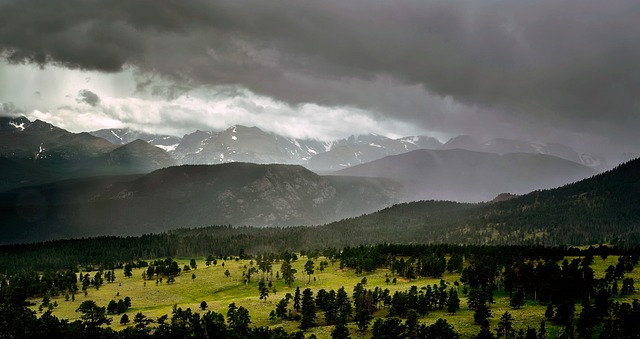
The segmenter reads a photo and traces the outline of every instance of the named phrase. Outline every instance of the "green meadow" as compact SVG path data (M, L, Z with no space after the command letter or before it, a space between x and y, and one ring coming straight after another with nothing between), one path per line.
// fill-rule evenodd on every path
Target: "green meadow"
M196 258L197 268L180 274L171 285L165 282L156 284L155 280L144 280L142 276L146 268L134 269L132 277L126 278L122 269L115 270L116 278L114 283L105 282L99 289L89 286L87 296L79 290L74 301L65 299L64 294L50 299L57 304L52 313L60 319L79 320L81 314L75 311L83 300L93 300L100 306L107 306L110 301L131 297L132 307L126 312L131 320L139 312L152 319L171 314L174 306L203 313L200 307L201 301L206 301L208 309L226 315L230 302L249 310L253 326L281 327L290 332L298 331L299 321L270 320L269 315L279 301L288 293L294 294L296 287L313 289L315 295L319 289L336 290L344 286L350 296L354 286L366 277L366 289L372 289L376 287L387 288L392 292L408 290L413 284L419 288L439 283L440 279L421 278L410 281L397 277L397 284L386 283L386 277L394 278L387 269L379 269L372 273L357 275L351 269L340 269L338 262L331 264L322 272L318 269L321 258L315 260L315 273L309 278L302 269L308 258L302 257L292 263L297 272L294 284L290 288L280 279L276 279L276 273L280 268L281 262L273 262L273 276L268 274L263 277L272 281L273 286L266 300L259 300L258 282L263 275L262 271L252 274L250 284L243 284L242 274L250 264L250 260L218 260L217 265L205 266L205 258ZM545 307L532 300L520 309L512 309L509 305L509 295L505 292L495 292L495 303L491 305L493 317L490 321L492 329L496 327L499 318L506 310L513 316L515 329L538 328L544 317ZM421 319L421 323L430 324L443 317L464 337L470 337L481 329L473 323L473 312L468 307L461 283L458 289L462 308L452 316L444 310L432 312ZM617 264L617 257L611 256L605 259L596 257L592 266L598 279L603 277L606 267ZM307 330L306 335L314 334L319 338L328 338L334 326L323 326L322 313L318 311L318 326ZM352 322L349 327L352 338L363 338L372 336L370 330L361 333ZM446 273L442 278L451 288L460 278L459 274ZM116 330L124 329L126 325L120 325L121 315L113 314L111 327ZM546 325L548 336L563 330L548 321ZM192 258L176 258L182 269ZM636 270L626 275L640 282L640 273ZM375 313L374 317L385 317L388 311L384 307ZM617 301L629 301L638 297L638 291ZM36 305L31 308L38 312L41 299L31 299ZM576 304L576 316L580 311L580 306ZM231 273L228 277L224 274L227 269ZM93 276L96 272L83 272Z

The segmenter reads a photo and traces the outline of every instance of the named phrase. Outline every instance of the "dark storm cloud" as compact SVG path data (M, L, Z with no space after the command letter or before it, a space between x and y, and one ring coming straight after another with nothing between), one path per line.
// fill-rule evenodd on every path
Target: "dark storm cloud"
M128 65L170 77L187 87L208 84L238 85L292 104L311 102L329 106L355 106L418 124L472 130L481 122L508 121L534 132L549 127L580 133L608 135L627 143L639 140L637 129L640 125L640 46L637 42L640 31L640 3L636 0L548 0L526 1L515 0L317 1L285 0L187 1L73 0L0 0L0 49L5 58L13 62L52 63L74 68L115 72ZM437 97L450 97L468 107L467 120L449 116L443 103L429 104L422 89Z
M82 103L82 102L94 107L101 103L100 102L100 97L92 91L85 89L78 91L78 96L76 100L78 103Z

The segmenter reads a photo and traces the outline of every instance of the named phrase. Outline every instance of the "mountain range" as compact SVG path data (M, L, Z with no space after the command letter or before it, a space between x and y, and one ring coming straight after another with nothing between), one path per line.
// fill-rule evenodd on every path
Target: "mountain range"
M480 143L471 137L457 137L444 144L433 138L417 136L393 139L375 134L356 136L331 142L287 138L252 127L236 126L220 132L197 131L182 138L133 132L128 130L106 130L94 132L111 138L112 142L88 133L71 133L40 120L30 121L25 118L0 118L0 193L0 218L3 222L0 237L6 243L111 234L132 235L178 228L219 224L263 226L317 225L344 219L350 224L356 216L377 211L395 204L427 199L472 202L494 201L480 204L440 203L448 212L437 212L439 222L452 221L446 227L473 225L479 229L488 229L477 220L488 220L488 214L474 214L474 219L458 219L469 211L487 211L488 206L514 203L544 189L562 186L598 174L596 170L576 160L585 159L565 146L553 144L537 144L501 139ZM428 203L426 210L433 210L434 203ZM464 236L452 231L449 236ZM500 215L511 212L494 212Z
M320 173L327 173L379 159L391 155L395 155L419 149L429 149L438 150L459 149L500 154L522 153L551 155L587 166L599 171L607 170L619 163L630 160L639 155L621 154L617 159L607 159L603 156L577 152L568 146L557 143L536 142L499 138L484 140L473 136L465 135L455 137L443 144L437 139L427 136L410 136L394 139L375 134L357 135L331 141L322 141L310 139L295 139L264 131L258 128L236 125L222 131L198 131L179 137L144 133L126 129L108 129L90 132L94 136L101 137L115 144L122 144L139 138L167 151L178 164L215 164L231 162L273 163L298 164Z

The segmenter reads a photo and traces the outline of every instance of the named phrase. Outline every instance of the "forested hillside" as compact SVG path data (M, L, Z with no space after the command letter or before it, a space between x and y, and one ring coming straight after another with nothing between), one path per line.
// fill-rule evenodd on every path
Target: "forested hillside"
M213 251L227 255L236 254L239 248L249 253L278 252L288 250L316 250L385 242L404 243L496 244L561 245L577 245L609 243L624 247L634 247L640 245L640 159L622 165L612 170L577 183L551 190L538 191L519 197L496 203L470 204L435 201L428 201L400 204L366 215L316 227L263 228L222 226L172 230L165 233L140 237L104 237L85 240L66 240L38 244L6 246L0 247L6 265L21 265L11 261L11 254L27 252L34 256L29 260L43 266L52 265L62 256L71 263L78 264L78 259L92 254L97 262L123 260L131 257L205 255Z

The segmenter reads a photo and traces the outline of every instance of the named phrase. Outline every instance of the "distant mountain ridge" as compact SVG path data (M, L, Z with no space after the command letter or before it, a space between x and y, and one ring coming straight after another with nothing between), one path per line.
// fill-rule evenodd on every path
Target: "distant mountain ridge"
M386 156L399 154L418 149L428 148L433 149L438 148L442 145L437 139L423 136L413 136L396 139L391 139L384 136L373 134L367 135L353 136L346 139L340 140L333 144L331 149L326 152L317 155L309 159L307 167L313 170L324 171L333 171L376 160Z
M372 212L397 203L400 189L398 184L390 180L320 176L298 165L260 165L245 163L231 163L215 165L185 165L161 169L145 175L129 176L117 176L77 179L13 190L0 195L0 219L6 221L0 231L0 238L3 243L113 234L131 235L163 231L180 227L222 224L268 226L315 225Z
M0 191L22 186L33 185L64 179L98 175L142 173L164 167L175 165L175 161L165 152L140 140L126 145L115 145L101 138L85 133L73 133L39 120L31 121L23 117L13 118L0 116Z
M390 156L335 172L339 175L370 177L382 177L392 179L403 184L408 200L446 200L472 202L489 201L501 193L524 194L535 190L555 187L580 180L596 174L595 170L571 161L544 154L512 153L501 155L493 153L469 151L461 149L441 150L420 149L398 155Z
M180 164L217 164L233 162L249 162L261 164L276 163L302 165L312 170L322 172L332 171L378 159L387 156L422 148L438 148L443 144L435 138L424 136L412 136L395 139L376 134L358 135L332 141L323 141L311 139L299 139L286 137L273 133L266 132L257 127L248 127L240 125L234 125L223 131L197 131L185 135L181 138L147 134L123 129L109 129L90 132L118 145L132 135L166 150Z
M183 138L167 135L151 134L137 131L127 128L121 129L103 129L89 132L91 135L102 138L116 145L123 145L139 139L168 152L175 150L175 149Z
M441 149L463 149L473 151L494 153L503 155L510 153L518 153L541 154L551 155L588 166L599 171L609 169L610 164L602 157L590 154L580 154L568 146L557 143L550 143L534 142L502 138L498 138L482 141L470 135L463 135L452 138L439 148ZM630 159L624 159L625 161Z
M322 141L310 139L295 139L264 131L257 127L234 125L223 131L198 131L179 137L149 134L125 129L108 129L91 132L90 134L104 138L115 144L141 139L165 150L180 164L217 164L231 162L275 163L298 164L320 173L335 171L382 158L386 156L400 154L419 149L430 149L439 150L458 149L499 154L518 153L541 154L551 155L588 166L599 171L607 170L617 163L627 161L639 155L621 154L619 159L606 159L602 156L577 152L568 146L557 143L549 143L501 138L483 140L469 135L463 135L452 138L444 144L435 138L427 136L410 136L394 139L375 134L354 135L347 138L330 141Z
M232 162L249 162L262 164L269 163L294 164L304 164L314 155L325 151L330 144L315 140L307 140L288 138L272 133L265 132L258 128L237 125L220 132L212 132L198 131L184 136L180 144L171 153L180 164L216 164Z

